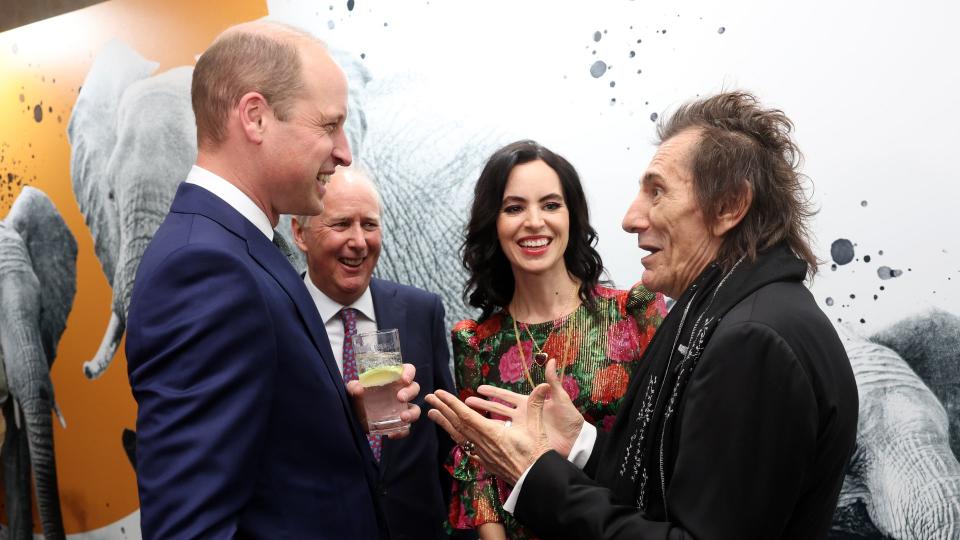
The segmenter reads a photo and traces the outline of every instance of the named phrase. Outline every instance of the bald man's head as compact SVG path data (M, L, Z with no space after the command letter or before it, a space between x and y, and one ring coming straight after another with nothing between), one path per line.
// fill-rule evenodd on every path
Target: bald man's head
M381 208L376 188L366 175L355 169L341 169L331 177L324 199L324 209L322 213L313 217L299 216L292 221L292 231L296 244L306 255L309 276L318 289L335 301L343 305L350 305L358 299L368 287L380 254L382 242L381 227Z
M332 200L335 204L341 197L348 196L361 192L368 193L375 202L378 215L382 213L382 201L378 189L365 169L357 165L349 167L341 167L331 176L329 181L326 185L325 202L324 207ZM301 226L309 226L311 219L318 216L298 215L294 217Z

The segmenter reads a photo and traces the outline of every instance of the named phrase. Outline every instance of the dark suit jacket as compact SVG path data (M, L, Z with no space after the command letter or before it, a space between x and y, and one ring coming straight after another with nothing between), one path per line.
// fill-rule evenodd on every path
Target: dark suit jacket
M600 433L584 472L580 471L554 451L544 455L531 467L518 498L515 516L543 538L624 540L641 538L662 540L769 539L779 538L803 540L827 537L847 463L854 449L858 412L857 388L850 363L838 335L803 283L804 265L797 276L764 285L750 293L725 314L705 348L676 413L679 422L669 443L675 450L665 478L650 478L650 484L666 481L667 516L657 490L645 515L636 508L636 483L620 475L624 450L614 440L627 441L634 427L642 396L638 384L632 386L619 415L630 415L609 434ZM765 271L786 273L791 256L772 259Z
M441 467L453 444L449 436L432 422L424 418L413 424L409 437L396 440L384 439L378 486L391 535L394 540L447 539L442 524L446 517L446 504L450 491L450 475ZM379 329L398 328L404 362L415 364L420 391L416 401L424 413L428 408L423 401L424 396L438 389L454 392L447 345L447 334L444 324L444 310L440 296L415 288L375 278L369 283Z
M139 406L137 422L138 445L136 462L143 538L388 539L375 490L380 475L348 399L323 327L305 285L277 248L252 224L219 198L196 185L182 184L178 190L169 213L145 252L139 267L129 310L126 349L131 387Z

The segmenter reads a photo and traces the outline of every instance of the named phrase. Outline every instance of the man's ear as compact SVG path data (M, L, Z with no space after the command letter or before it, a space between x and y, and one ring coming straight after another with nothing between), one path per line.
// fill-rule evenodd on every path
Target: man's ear
M744 180L744 188L739 196L728 200L719 208L718 214L712 228L712 233L717 237L721 237L738 225L745 216L751 206L753 197L752 186L749 181Z
M251 142L255 144L262 144L266 125L273 117L273 113L265 98L259 92L249 92L243 95L239 101L236 109L243 134Z
M300 250L306 253L307 249L306 243L303 238L303 226L296 217L291 217L291 225L292 235L295 243Z

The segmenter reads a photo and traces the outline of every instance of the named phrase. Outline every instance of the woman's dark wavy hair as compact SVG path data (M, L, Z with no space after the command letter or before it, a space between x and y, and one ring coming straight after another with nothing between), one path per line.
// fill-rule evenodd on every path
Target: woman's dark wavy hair
M574 168L566 159L531 140L522 140L507 145L498 150L489 158L476 184L470 218L465 228L465 239L461 247L462 265L470 273L464 291L464 301L482 310L482 318L488 317L496 308L506 308L512 298L515 282L509 262L501 248L497 232L497 223L508 178L513 168L518 165L538 160L544 161L559 177L569 215L569 241L563 257L568 272L580 281L579 296L587 306L593 306L593 292L603 271L602 259L594 247L597 241L597 234L590 224L588 207L578 174Z
M753 261L757 254L784 241L808 266L808 276L813 278L819 263L810 246L809 220L816 212L804 190L807 179L799 170L803 155L791 137L793 123L782 111L763 107L752 93L732 91L694 101L681 106L670 118L658 126L658 137L661 143L688 129L699 129L701 136L691 158L695 192L707 226L712 226L723 209L736 206L746 198L748 187L752 192L752 201L742 221L725 235L718 256L718 262L728 271L742 255Z

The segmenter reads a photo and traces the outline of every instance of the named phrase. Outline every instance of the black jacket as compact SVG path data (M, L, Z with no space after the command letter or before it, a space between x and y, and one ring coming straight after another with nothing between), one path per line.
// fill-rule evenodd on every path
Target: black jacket
M827 535L847 464L854 447L859 403L853 373L840 339L803 284L804 271L798 269L795 258L783 249L763 255L745 270L736 285L740 298L720 321L706 345L677 410L678 422L663 444L669 446L665 478L650 479L658 488L645 514L636 508L636 485L625 485L619 475L620 460L637 414L642 386L633 384L612 432L600 435L585 470L581 472L556 453L550 452L535 463L525 480L516 509L516 517L544 538L597 539L816 539ZM665 497L659 492L661 481L666 486Z

